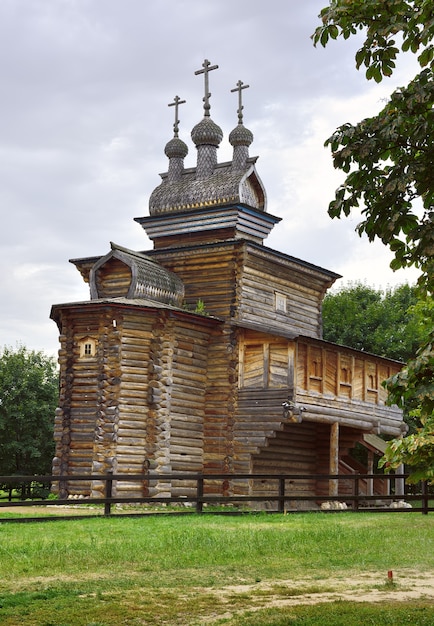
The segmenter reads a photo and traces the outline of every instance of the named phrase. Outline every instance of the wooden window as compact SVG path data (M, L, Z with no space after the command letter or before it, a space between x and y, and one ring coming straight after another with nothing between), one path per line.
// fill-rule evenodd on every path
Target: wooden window
M378 403L378 384L377 369L376 364L367 362L366 367L366 400L371 402Z
M286 313L287 311L287 299L286 295L281 293L275 292L275 310L280 313Z
M308 351L309 385L309 389L319 393L323 393L323 357L322 350L313 346L309 346Z
M320 376L321 378L321 373L320 364L317 360L313 360L311 363L311 376L319 378Z
M85 359L94 358L96 355L96 339L89 337L84 337L79 342L80 358Z

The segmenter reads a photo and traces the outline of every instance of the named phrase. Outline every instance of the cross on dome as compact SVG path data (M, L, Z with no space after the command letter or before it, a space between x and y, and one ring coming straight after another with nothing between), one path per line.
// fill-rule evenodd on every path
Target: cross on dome
M186 103L186 100L181 100L177 94L174 99L174 102L168 104L169 107L174 106L175 108L175 121L173 126L174 132L174 136L178 138L179 124L178 111L180 103L181 104Z
M204 74L204 80L205 94L203 99L204 103L204 115L209 118L209 112L210 108L209 99L211 97L211 93L209 91L209 79L208 75L210 71L218 69L219 65L211 65L209 60L205 59L202 65L203 69L195 71L195 75Z
M238 123L242 125L243 119L243 113L242 113L244 106L243 108L242 101L242 90L245 89L249 88L249 85L245 85L241 80L238 80L237 85L238 86L233 89L231 89L231 93L234 92L238 92L238 111L237 109L238 117Z

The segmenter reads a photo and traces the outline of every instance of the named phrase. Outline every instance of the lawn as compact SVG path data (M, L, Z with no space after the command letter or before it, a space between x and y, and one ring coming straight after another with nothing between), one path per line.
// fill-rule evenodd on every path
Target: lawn
M430 625L434 623L434 592L430 592L434 574L434 534L432 517L414 513L357 514L346 512L337 514L251 515L236 517L204 515L101 518L54 521L20 524L0 523L0 624L7 626L61 626L164 625L254 626L369 624L377 626L393 624Z

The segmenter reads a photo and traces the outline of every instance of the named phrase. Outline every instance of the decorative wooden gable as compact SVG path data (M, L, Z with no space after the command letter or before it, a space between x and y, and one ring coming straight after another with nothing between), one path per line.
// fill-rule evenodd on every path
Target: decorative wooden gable
M175 306L182 306L184 295L184 287L180 278L153 260L143 254L126 249L111 243L111 250L108 254L96 261L90 271L89 275L91 299L123 297L130 299L149 299Z

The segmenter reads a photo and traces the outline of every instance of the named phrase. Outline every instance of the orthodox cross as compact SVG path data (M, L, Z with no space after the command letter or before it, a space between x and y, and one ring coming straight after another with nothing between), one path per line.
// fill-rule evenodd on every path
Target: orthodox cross
M174 105L175 109L175 121L173 126L174 132L174 137L178 137L179 126L178 109L180 104L186 103L186 101L185 100L181 100L178 95L174 97L174 102L168 104L169 107Z
M238 123L242 125L243 119L243 113L242 113L244 106L243 108L242 101L242 90L250 87L248 86L250 85L245 85L240 79L237 83L237 87L233 89L231 89L231 92L237 92L238 90L238 111L237 109L238 117Z
M210 108L209 99L211 95L209 91L209 79L208 75L210 71L218 69L218 65L211 65L209 60L205 59L202 65L203 69L195 71L195 75L204 74L205 81L205 94L203 99L204 103L204 111L205 111L204 115L209 117L209 112Z

